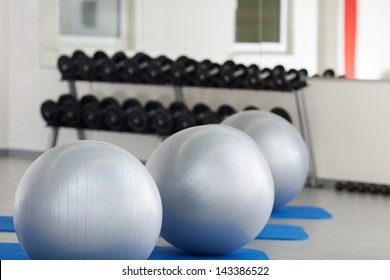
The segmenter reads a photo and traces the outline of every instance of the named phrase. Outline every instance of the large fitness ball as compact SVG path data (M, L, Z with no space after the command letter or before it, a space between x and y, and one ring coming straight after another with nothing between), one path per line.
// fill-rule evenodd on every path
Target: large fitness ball
M243 111L235 114L225 119L222 124L231 126L241 130L254 139L264 154L267 160L273 176L275 188L275 200L274 209L282 207L298 195L302 189L308 176L309 166L309 159L307 146L298 131L289 122L275 114L265 111Z
M265 159L255 142L242 132L231 127L219 125L205 125L185 129L169 137L154 150L147 161L146 166L154 178L159 189L163 205L163 222L161 236L175 247L194 254L209 255L223 254L242 247L254 239L264 227L269 218L272 209L274 194L272 175Z
M18 186L15 199L14 220L17 237L28 256L32 259L147 259L155 246L160 233L162 221L162 204L156 184L146 168L134 157L124 150L113 145L95 141L80 141L58 146L46 152L33 162L22 178Z

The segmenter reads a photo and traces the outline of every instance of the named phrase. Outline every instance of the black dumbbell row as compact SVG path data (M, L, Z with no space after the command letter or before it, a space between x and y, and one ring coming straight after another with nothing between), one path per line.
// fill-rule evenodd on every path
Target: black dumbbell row
M90 94L85 95L79 100L69 94L64 94L59 97L57 102L50 100L45 101L41 106L41 114L43 118L49 126L61 126L79 128L86 128L100 130L125 131L140 133L153 133L161 135L169 135L185 128L197 125L219 123L225 118L237 112L232 106L225 104L221 105L215 112L209 108L206 104L198 103L190 110L184 103L176 101L172 103L166 109L159 101L149 101L143 107L137 99L131 98L125 100L122 105L115 99L111 97L107 97L99 101L94 95ZM291 122L291 118L287 111L279 107L275 107L270 111L276 114ZM243 110L259 110L259 108L252 106L248 106Z
M272 69L266 68L262 69L257 65L253 64L249 66L238 64L230 60L220 64L211 61L207 59L200 62L185 56L181 56L175 60L173 60L163 55L153 58L144 53L140 52L131 57L127 57L125 53L119 51L111 57L101 51L97 51L91 58L79 49L70 56L63 55L58 58L58 68L64 80L106 81L111 82L145 84L184 86L254 89L288 91L302 88L306 86L306 80L308 75L305 69L299 70L291 69L287 71L280 64Z
M79 100L69 94L64 94L59 97L57 102L50 100L45 101L41 106L41 115L48 125L58 127L60 126L78 128L84 128L100 130L123 131L142 133L151 133L161 135L169 135L186 128L192 126L216 123L220 123L223 119L237 112L232 106L225 104L221 105L216 111L211 110L206 104L200 103L196 104L191 110L184 103L176 101L172 103L167 109L158 101L148 101L143 107L137 99L131 98L127 99L121 104L115 99L111 97L107 97L99 101L94 95L90 94L85 95ZM245 110L258 109L254 107L248 106Z
M335 189L338 191L344 191L362 193L380 194L385 195L390 195L390 185L377 184L367 183L358 182L344 181L339 181L335 183Z
M340 78L338 79L343 79L347 78L343 75L336 76L336 74L334 70L329 68L330 69L323 70L325 71L321 74L323 75L317 74L313 75L312 78L320 78L333 79Z

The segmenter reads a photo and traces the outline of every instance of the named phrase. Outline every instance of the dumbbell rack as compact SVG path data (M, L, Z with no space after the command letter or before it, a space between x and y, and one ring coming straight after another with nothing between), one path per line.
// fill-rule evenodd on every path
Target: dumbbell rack
M308 123L305 107L303 90L299 89L291 92L295 97L300 126L302 135L305 141L308 148L310 160L311 164L307 182L310 187L319 187L320 185L317 178L316 169L313 153L313 150ZM50 143L52 147L55 147L57 144L59 132L60 127L52 127L52 134ZM175 101L184 102L182 87L178 86L173 86L174 93L175 97ZM68 80L69 91L71 95L77 99L78 95L77 93L75 81L73 80ZM85 140L86 138L85 134L83 129L77 128L77 135L79 140ZM159 135L159 140L163 141L165 137Z

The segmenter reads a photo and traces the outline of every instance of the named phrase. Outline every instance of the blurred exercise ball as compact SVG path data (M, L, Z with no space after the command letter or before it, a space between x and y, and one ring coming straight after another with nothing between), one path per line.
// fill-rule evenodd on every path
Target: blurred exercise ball
M173 135L160 144L147 160L146 167L154 178L159 189L163 206L163 222L161 236L177 248L193 254L208 255L224 254L237 249L252 241L260 232L268 220L273 206L274 190L272 176L265 158L253 140L239 130L227 126L217 125L205 125L185 129Z
M237 113L225 119L222 124L231 126L241 130L254 139L259 146L266 158L272 173L275 187L275 200L274 209L282 207L298 195L302 189L308 176L309 166L309 157L307 147L303 139L295 127L290 124L289 122L275 114L265 111L246 111Z
M77 141L77 142L61 145L51 149L35 160L27 170L19 183L15 197L14 220L17 237L28 256L32 259L147 259L155 246L160 233L162 220L162 204L156 184L148 171L137 159L126 151L113 145L95 141Z

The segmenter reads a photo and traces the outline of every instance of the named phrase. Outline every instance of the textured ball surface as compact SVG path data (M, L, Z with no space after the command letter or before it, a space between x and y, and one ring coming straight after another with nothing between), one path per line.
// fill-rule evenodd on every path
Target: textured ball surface
M267 162L254 141L240 131L230 127L219 125L205 125L185 129L173 135L160 144L147 161L146 166L154 178L159 189L163 205L163 222L161 236L176 247L193 254L210 255L223 254L240 248L254 239L260 232L268 220L272 209L274 194L273 181Z
M155 246L160 233L162 221L162 208L161 199L155 182L144 166L134 157L124 150L113 145L95 141L79 141L72 143L58 146L46 152L33 162L27 170L19 183L15 197L14 220L17 237L28 256L32 259L147 259Z
M273 176L275 188L275 199L274 210L285 205L299 194L303 187L307 178L309 169L309 157L307 147L302 137L293 125L284 119L272 113L265 111L246 111L237 113L225 119L222 124L231 126L241 130L251 137L259 146L267 160Z

